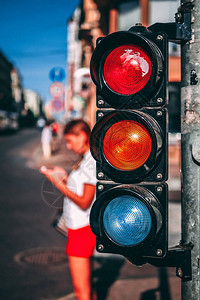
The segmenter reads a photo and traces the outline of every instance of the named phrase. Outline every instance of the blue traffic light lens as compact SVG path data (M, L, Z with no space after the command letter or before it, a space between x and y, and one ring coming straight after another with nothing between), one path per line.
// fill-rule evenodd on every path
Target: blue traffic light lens
M135 246L144 241L150 233L152 224L152 218L149 210L147 206L139 199L135 197L127 195L122 195L111 200L107 206L104 212L103 219L103 223L106 234L116 243L122 246Z

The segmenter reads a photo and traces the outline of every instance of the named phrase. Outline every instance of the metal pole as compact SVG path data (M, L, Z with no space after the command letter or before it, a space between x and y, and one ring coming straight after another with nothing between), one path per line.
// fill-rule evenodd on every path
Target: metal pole
M141 16L141 22L143 26L148 26L149 24L149 0L140 0Z
M182 145L182 239L183 243L191 243L194 245L192 251L192 281L182 282L182 300L196 300L200 299L200 78L200 59L200 0L195 0L190 3L194 6L192 10L192 40L182 46L181 61L181 73L182 77L181 86L181 123ZM187 5L188 1L180 0L182 1L181 6Z

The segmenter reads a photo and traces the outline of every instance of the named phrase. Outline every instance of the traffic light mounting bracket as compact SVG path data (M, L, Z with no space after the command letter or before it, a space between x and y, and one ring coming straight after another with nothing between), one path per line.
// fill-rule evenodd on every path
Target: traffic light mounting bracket
M180 44L178 43L185 43L191 40L191 11L194 5L190 2L191 3L186 3L180 6L177 13L175 14L175 18L176 22L164 23L156 23L148 27L149 30L153 32L163 32L167 33L168 37L168 41Z
M161 259L159 258L151 258L149 257L145 259L146 258L141 258L138 260L134 258L128 257L127 258L128 260L137 265L141 265L147 263L151 264L157 267L176 267L176 276L182 279L183 282L192 280L192 276L191 257L191 251L194 245L190 244L184 244L184 245L180 243L180 244L176 246L169 248L165 257Z
M179 245L173 246L168 248L166 253L163 258L158 255L157 259L155 256L146 256L138 257L134 254L130 256L124 253L123 255L132 263L138 266L142 266L144 264L148 263L160 268L161 267L176 267L176 276L180 278L183 282L192 280L192 276L191 255L191 251L193 247L192 243L187 244L182 241L180 241ZM108 182L100 182L99 180L97 187L97 196L98 198L103 191L107 191L110 187L117 186L117 184L113 182L114 183ZM98 241L98 246L97 250L100 252L104 252L104 246L100 237ZM148 184L148 188L150 187ZM119 254L119 252L115 252ZM143 186L145 185L140 185Z

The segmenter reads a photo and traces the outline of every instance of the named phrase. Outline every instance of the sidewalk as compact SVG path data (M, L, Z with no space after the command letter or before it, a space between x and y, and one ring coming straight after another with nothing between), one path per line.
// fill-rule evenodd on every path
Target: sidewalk
M138 268L120 255L100 254L96 252L94 258L93 279L94 277L95 287L99 296L98 300L181 300L181 281L175 274L175 268L157 268L148 264ZM45 165L50 167L55 165L63 167L68 173L72 168L74 164L76 164L78 157L66 149L65 142L63 141L59 144L59 148L53 153L51 158L47 160L42 159L42 153L40 143L35 148L33 157L29 163L34 168L38 169L40 166ZM180 209L177 203L170 203L170 214L173 219L170 223L170 230L171 239L170 246L179 241L180 219ZM69 294L56 299L58 300L76 300L74 293Z
M71 151L66 149L66 144L64 139L60 139L57 143L55 148L52 152L51 158L47 159L43 158L41 143L40 144L40 139L38 139L34 148L32 157L28 162L28 166L35 169L39 169L42 165L49 167L58 166L63 167L66 171L67 173L71 171L73 167L77 162L79 160L79 156L75 154Z
M113 255L111 259L110 257L104 258L99 258L94 265L94 273L93 277L95 280L95 287L97 291L98 300L181 300L181 282L179 278L175 277L174 270L173 268L163 268L159 269L148 264L138 268L125 259ZM76 300L75 295L72 293L57 299L58 300ZM102 266L100 267L100 262ZM97 276L99 276L97 280Z

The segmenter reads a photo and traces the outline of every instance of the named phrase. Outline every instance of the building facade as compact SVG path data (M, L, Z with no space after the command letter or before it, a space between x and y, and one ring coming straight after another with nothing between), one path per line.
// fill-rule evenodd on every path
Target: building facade
M20 76L18 72L14 67L11 62L10 63L1 51L0 54L0 130L9 129L18 129L19 125L19 119L24 106L24 102L23 95L21 80Z
M85 68L89 69L92 53L95 47L97 38L105 36L110 33L120 30L127 30L138 22L144 26L148 26L157 22L166 23L175 21L175 14L179 6L179 1L175 0L122 0L82 0L80 7L79 30L78 38L81 42L81 60L79 60L80 68ZM170 191L175 192L175 197L179 197L180 195L180 166L181 162L180 155L180 92L181 70L180 48L177 44L169 43L169 103L168 107L169 115L169 127L170 135L169 142L169 155L170 161L169 165L170 179L175 186L170 187ZM96 90L94 85L91 82L86 85L88 99L87 100L84 118L89 121L90 125L93 126L95 122L96 102ZM74 81L74 76L70 76L71 80ZM178 191L179 196L176 195Z
M101 37L118 30L127 30L138 22L145 26L151 25L157 22L174 22L175 14L179 5L179 1L175 0L165 1L156 0L152 1L146 0L136 0L132 1L120 0L82 0L80 6L75 11L68 24L68 35L67 72L68 74L66 107L67 111L82 110L77 116L82 116L89 121L92 126L95 123L96 97L95 87L90 80L84 82L84 76L75 76L82 71L87 75L89 72L91 56L96 45L96 40ZM172 117L169 125L170 131L175 132L180 131L180 121L177 126L177 117L179 113L180 101L180 80L181 76L180 61L180 49L178 45L169 42L169 109L172 113Z

